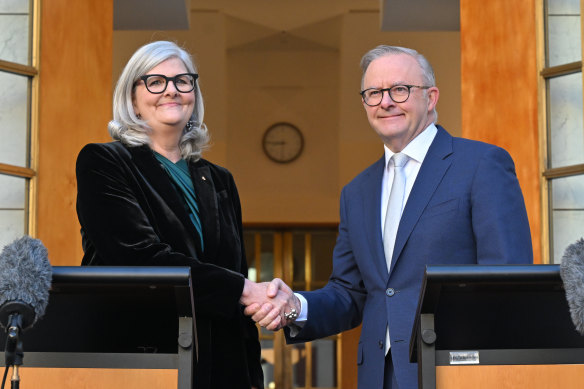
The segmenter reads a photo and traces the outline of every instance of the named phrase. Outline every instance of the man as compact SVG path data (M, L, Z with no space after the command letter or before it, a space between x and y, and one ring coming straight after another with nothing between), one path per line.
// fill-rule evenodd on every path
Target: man
M269 297L284 292L290 297L283 309L273 303L248 305L245 312L271 330L287 324L286 333L288 342L304 342L331 335L363 324L358 350L358 385L360 389L383 388L417 389L417 365L409 362L409 342L425 267L429 264L503 264L532 262L532 246L525 206L515 173L513 161L507 152L493 145L452 137L440 126L434 124L437 117L435 108L439 97L432 68L423 56L410 49L380 45L362 58L362 101L370 124L384 143L384 156L360 174L343 189L341 197L339 233L333 256L333 270L328 284L320 290L293 294L281 280L275 279L268 290Z

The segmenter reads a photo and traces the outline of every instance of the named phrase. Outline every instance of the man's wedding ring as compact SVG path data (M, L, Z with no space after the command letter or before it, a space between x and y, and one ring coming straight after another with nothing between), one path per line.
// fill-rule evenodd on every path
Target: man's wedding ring
M292 308L290 312L288 313L284 313L284 317L288 320L294 320L298 317L298 313L295 308Z

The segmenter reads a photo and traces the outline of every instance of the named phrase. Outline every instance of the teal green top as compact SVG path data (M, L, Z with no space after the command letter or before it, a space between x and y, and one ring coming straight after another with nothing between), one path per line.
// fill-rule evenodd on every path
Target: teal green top
M204 246L202 229L202 225L200 219L200 214L194 187L190 175L187 162L183 159L181 159L176 163L174 163L155 151L154 153L156 158L162 165L168 174L177 189L184 199L188 209L190 218L199 236L201 244L201 250L204 251Z

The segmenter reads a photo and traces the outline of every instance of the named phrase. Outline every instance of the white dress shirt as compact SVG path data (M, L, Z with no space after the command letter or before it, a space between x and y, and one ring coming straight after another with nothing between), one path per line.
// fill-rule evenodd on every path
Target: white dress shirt
M437 132L436 126L432 123L422 132L409 143L401 152L409 157L407 162L404 167L405 181L405 191L403 205L404 208L422 163L430 146L434 139ZM394 175L394 168L388 164L394 153L388 147L384 145L385 157L385 167L382 180L381 203L381 236L383 236L385 220L388 206L388 202Z

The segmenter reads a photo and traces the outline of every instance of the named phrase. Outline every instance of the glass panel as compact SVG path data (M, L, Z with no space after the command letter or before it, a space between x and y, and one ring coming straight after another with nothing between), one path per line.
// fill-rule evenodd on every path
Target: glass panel
M274 366L275 362L274 344L273 340L260 340L261 348L261 363L264 376L264 388L274 388L275 386Z
M321 387L332 388L337 386L336 373L336 341L331 339L324 339L320 340L312 341L312 359L313 363L312 374L312 379L313 387Z
M25 219L26 189L27 180L23 178L4 175L0 174L0 249L15 239L22 236L25 232L26 223Z
M248 267L248 279L255 282L257 277L255 265L255 233L251 232L244 232L243 235L245 251L246 255L246 259Z
M304 290L305 288L305 233L293 233L293 275L294 289Z
M336 232L326 232L313 233L311 242L312 262L312 275L315 282L328 280L329 277L332 271L332 255L334 246L336 242Z
M560 263L566 247L584 236L584 175L567 177L550 180L552 212L552 243L553 251L551 263Z
M579 12L580 4L580 0L548 0L547 3L548 10L548 14L576 14Z
M22 178L0 174L0 210L24 210L26 197L25 193L26 189L26 179Z
M0 71L0 163L5 163L19 166L28 167L27 158L27 139L28 117L28 92L29 82L27 77L12 74Z
M29 1L23 0L2 0L0 3L0 59L12 62L29 65L30 61L29 50L30 52L29 25Z
M0 0L0 13L28 13L30 8L30 2L27 0Z
M272 233L261 233L261 255L260 264L261 268L260 281L271 281L274 277L274 238Z
M0 250L6 245L25 234L25 214L24 210L6 210L0 208Z
M296 344L289 346L293 349L291 351L293 382L293 387L298 388L304 388L306 385L306 348L305 344Z
M265 329L265 328L258 325L257 325L259 329L261 339L266 338L273 339L274 337L274 331L272 331Z
M552 78L548 80L549 95L549 140L550 144L549 151L551 155L549 159L552 168L564 166L584 163L584 147L582 84L582 73L576 73L568 75Z
M548 66L554 66L581 60L581 41L580 18L580 0L550 0L547 2L548 6L547 24L548 28L547 34L548 50L547 56Z

